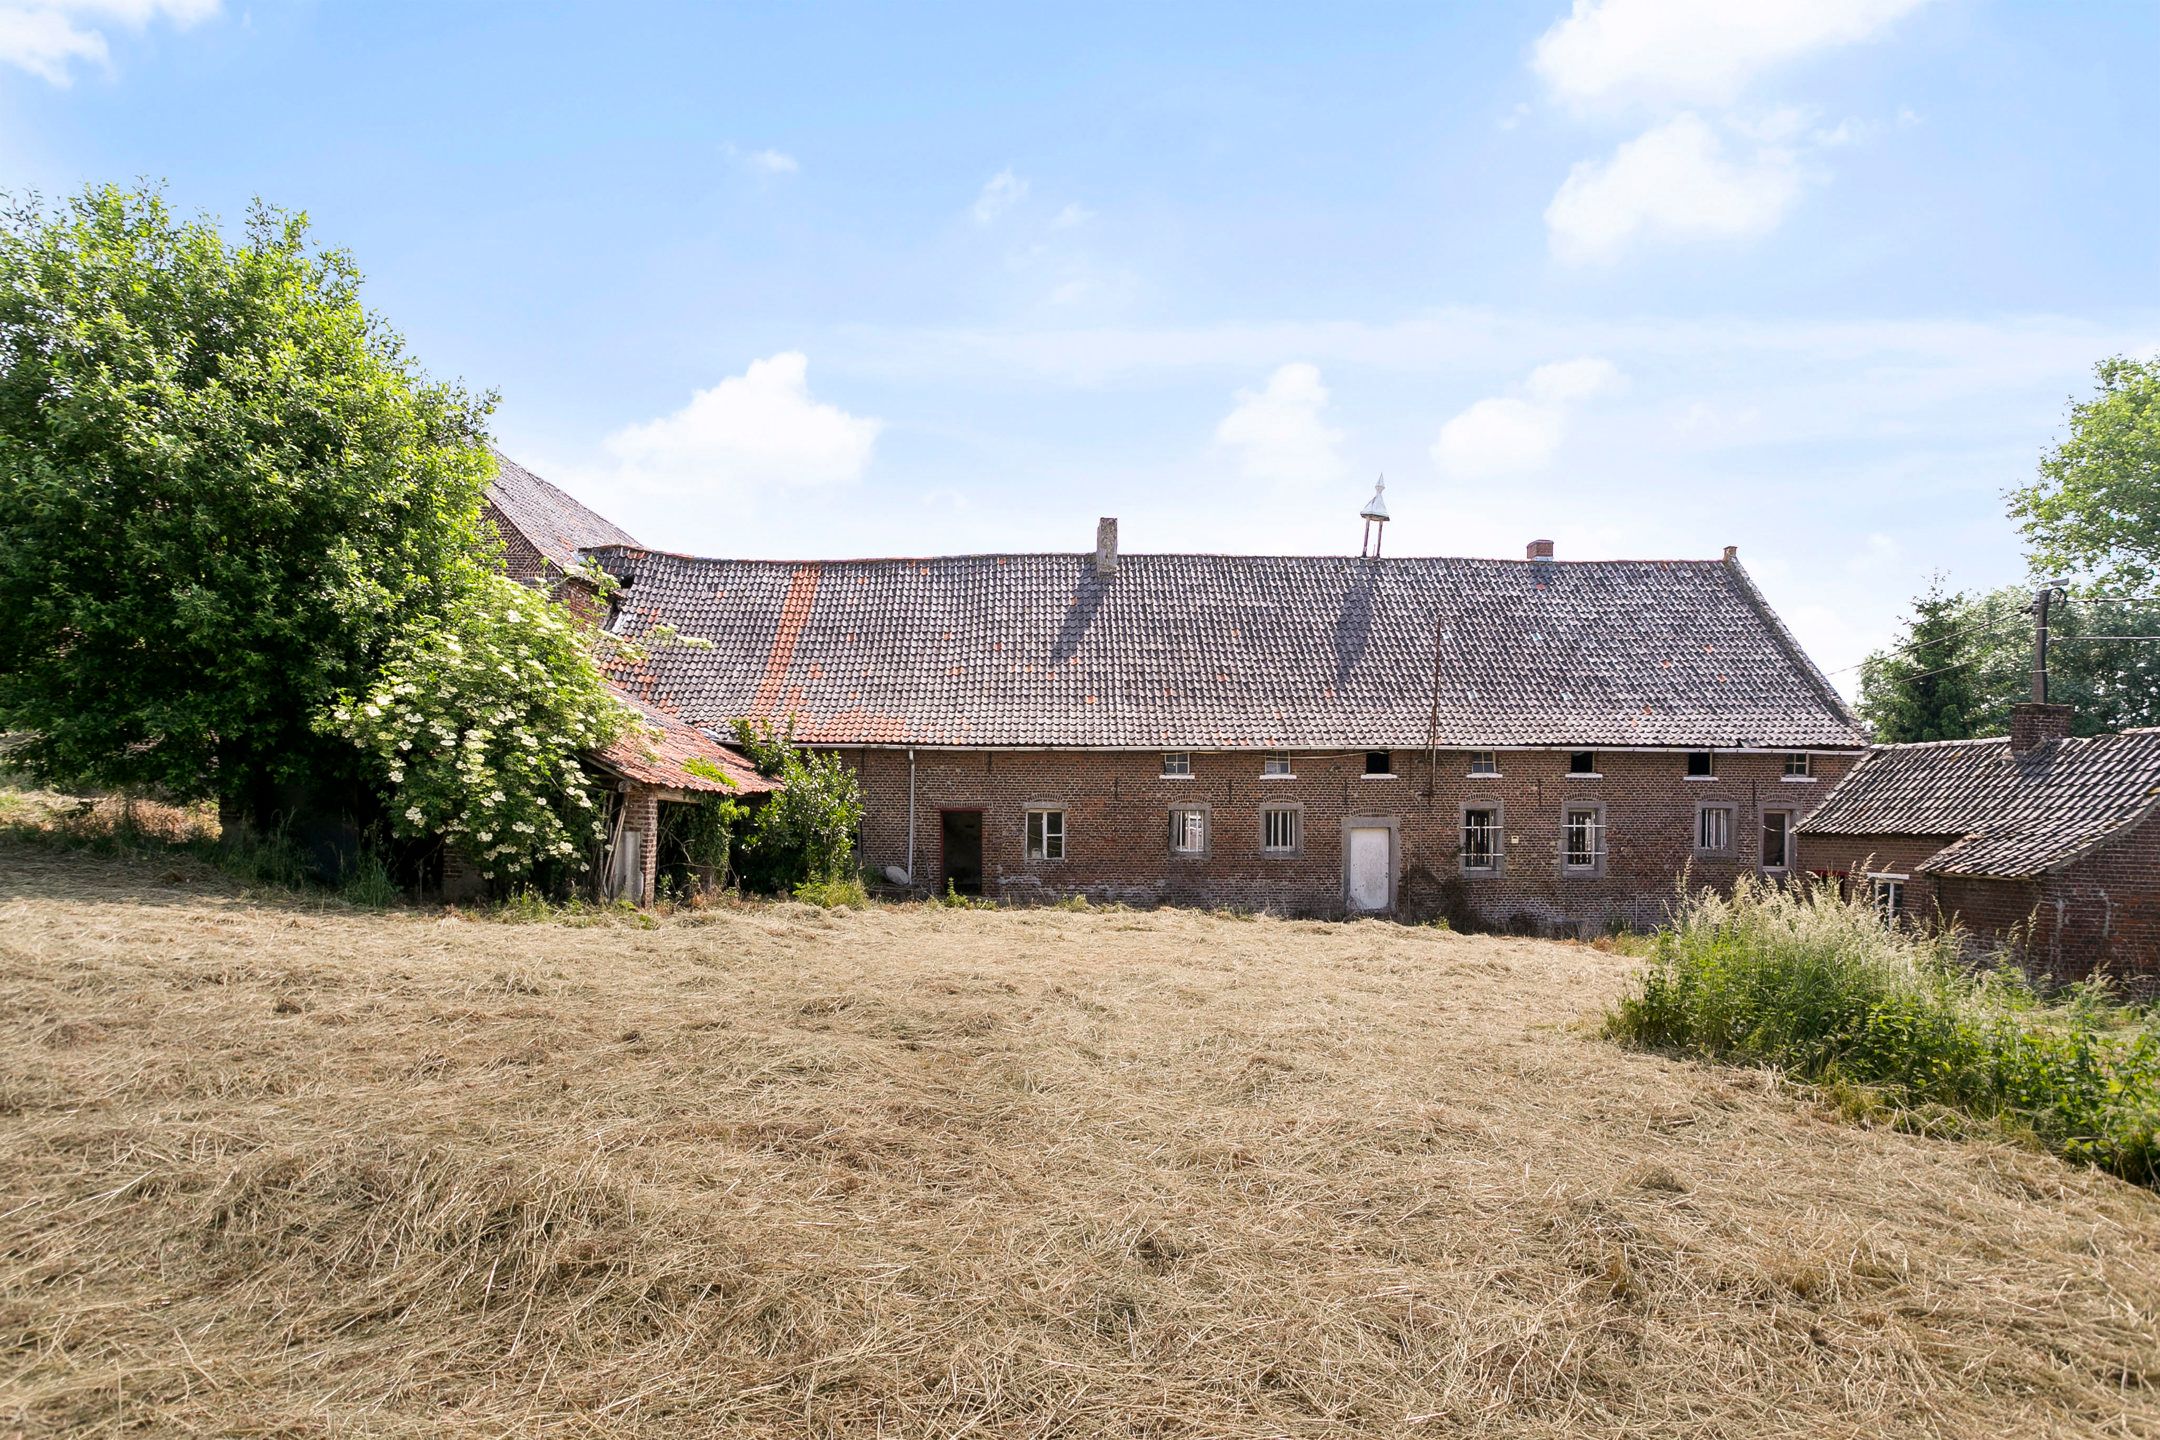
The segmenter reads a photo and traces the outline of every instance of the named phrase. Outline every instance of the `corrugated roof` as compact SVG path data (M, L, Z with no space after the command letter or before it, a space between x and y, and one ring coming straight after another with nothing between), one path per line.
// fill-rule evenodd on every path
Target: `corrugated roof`
M1851 712L1777 622L1736 563L1720 561L1546 561L1128 554L1105 579L1085 554L1027 554L796 563L695 558L617 545L594 553L629 588L621 597L625 634L659 621L715 643L710 650L660 647L616 678L698 724L795 716L800 737L817 743L1164 748L1342 748L1423 746L1431 732L1436 631L1439 663L1437 744L1452 746L1858 747L1863 741Z
M567 493L492 449L498 469L486 496L506 522L515 528L547 561L566 572L579 564L579 551L606 545L638 545L638 541L618 526L577 501Z
M2160 807L2160 729L2138 729L2115 734L2052 741L2018 756L2005 738L1886 746L1872 751L1842 779L1799 827L1804 834L1941 837L1951 841L1919 866L1928 873L2003 878L2029 877L2063 865Z

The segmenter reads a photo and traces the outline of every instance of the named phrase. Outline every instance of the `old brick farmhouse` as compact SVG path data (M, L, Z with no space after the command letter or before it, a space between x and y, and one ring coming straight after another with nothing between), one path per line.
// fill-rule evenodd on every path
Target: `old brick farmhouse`
M647 549L545 482L506 465L491 511L532 578L592 558L620 584L601 621L626 637L663 622L714 647L658 650L613 676L631 698L713 739L740 716L793 724L799 738L849 757L865 785L864 861L899 887L1034 900L1065 896L1340 913L1444 914L1481 924L1574 932L1656 921L1684 871L1705 884L1801 866L1797 821L1862 753L1855 717L1774 616L1732 552L1716 560L1562 561L1540 540L1522 560L1118 553L1115 522L1103 522L1095 552L796 562L705 558Z
M2103 964L2124 981L2148 990L2160 972L2160 728L2071 738L2069 706L2030 704L2016 707L2009 737L1879 747L1848 774L1801 827L1810 868L1855 877L1887 911L1922 923L1954 922L1984 942L2009 946L2034 972L2075 980Z

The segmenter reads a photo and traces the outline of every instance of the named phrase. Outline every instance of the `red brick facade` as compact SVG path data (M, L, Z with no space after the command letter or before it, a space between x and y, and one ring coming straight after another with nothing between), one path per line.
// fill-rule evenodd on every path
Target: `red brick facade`
M914 756L916 888L944 889L943 812L980 812L983 894L1023 904L1082 893L1098 900L1237 907L1326 916L1346 911L1345 834L1352 821L1390 829L1393 914L1497 927L1582 934L1657 923L1684 872L1697 883L1725 885L1740 873L1762 873L1764 813L1777 810L1796 822L1858 757L1849 753L1815 753L1812 779L1790 779L1782 753L1719 752L1713 778L1688 779L1685 751L1594 751L1594 774L1569 774L1572 751L1497 750L1497 774L1472 776L1472 751L1392 751L1386 777L1367 776L1365 752L1295 753L1287 776L1265 776L1259 752L1191 753L1189 776L1166 777L1161 752L918 749ZM901 748L844 751L859 768L865 793L864 862L875 873L908 866L909 753ZM1505 843L1496 871L1466 872L1462 861L1465 810L1496 809ZM1568 810L1589 811L1603 830L1589 866L1563 867L1563 839ZM1028 858L1028 811L1062 810L1063 858ZM1204 811L1206 848L1196 855L1171 852L1169 819L1174 808ZM1264 810L1294 811L1297 847L1286 854L1263 850ZM1725 850L1699 853L1699 811L1727 807ZM1793 836L1787 867L1813 863Z
M1925 875L1918 866L1955 837L1872 837L1812 835L1805 837L1808 869L1838 873L1906 874L1905 913L1920 923L1956 924L1969 932L1983 949L2004 948L2036 975L2069 982L2103 970L2136 994L2160 993L2160 815L2136 825L2055 871L2028 879Z

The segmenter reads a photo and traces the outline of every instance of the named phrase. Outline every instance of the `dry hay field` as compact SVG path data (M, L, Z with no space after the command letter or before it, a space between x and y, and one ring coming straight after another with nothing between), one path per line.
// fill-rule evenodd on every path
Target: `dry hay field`
M1129 912L735 909L637 926L518 925L249 897L202 869L0 847L0 1434L292 1436L2014 1436L2160 1434L2160 1196L2014 1148L1851 1127L1766 1077L1617 1050L1586 1024L1620 988L1630 961L1589 947L1398 928Z

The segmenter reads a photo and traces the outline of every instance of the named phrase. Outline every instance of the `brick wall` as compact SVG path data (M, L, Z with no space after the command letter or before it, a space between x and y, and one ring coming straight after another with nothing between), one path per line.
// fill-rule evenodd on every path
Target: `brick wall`
M503 571L512 579L528 585L546 575L551 567L539 552L516 526L510 523L492 502L483 502L483 519L501 539L503 546Z
M1719 753L1714 779L1687 780L1682 752L1596 752L1597 779L1569 776L1570 751L1499 751L1497 776L1471 778L1468 752L1440 751L1435 774L1426 751L1394 751L1390 778L1367 778L1364 753L1295 754L1290 778L1264 778L1258 752L1193 753L1189 778L1165 778L1160 753L921 750L916 759L916 870L918 885L942 889L941 810L980 810L985 893L1008 901L1050 900L1078 892L1103 900L1258 908L1321 916L1342 913L1345 818L1397 822L1395 864L1398 912L1415 919L1441 914L1487 926L1579 933L1657 923L1684 869L1699 883L1724 885L1744 871L1758 873L1763 813L1774 808L1801 817L1850 765L1852 755L1817 755L1814 780L1787 781L1782 756ZM908 758L904 749L849 752L865 790L864 860L874 871L907 863ZM1497 875L1464 875L1461 864L1462 815L1471 805L1500 808L1506 849ZM1598 809L1605 826L1604 863L1587 876L1562 873L1563 812L1570 807ZM1026 812L1037 805L1064 809L1067 852L1062 860L1030 860L1025 855ZM1170 810L1190 806L1209 812L1209 847L1201 856L1172 855L1168 839ZM1297 809L1301 844L1293 855L1262 854L1262 810L1276 805ZM1732 846L1723 854L1696 853L1697 811L1712 804L1731 807ZM1797 865L1812 865L1805 837L1792 837Z
M2101 967L2137 994L2160 994L2160 817L2153 818L2055 873L2029 880L1919 875L1918 864L1957 837L1807 837L1807 863L1811 869L1856 870L1872 856L1870 869L1909 872L1907 910L1918 917L1939 915L1966 928L1982 946L2007 946L2034 974L2063 981L2082 979Z
M1919 872L1920 864L1959 836L1922 837L1891 835L1804 835L1806 868L1812 872L1858 876L1865 872L1905 874L1904 912L1924 923L1949 908L1934 877Z

